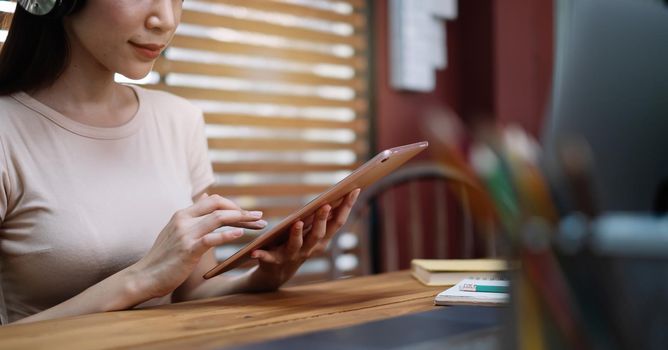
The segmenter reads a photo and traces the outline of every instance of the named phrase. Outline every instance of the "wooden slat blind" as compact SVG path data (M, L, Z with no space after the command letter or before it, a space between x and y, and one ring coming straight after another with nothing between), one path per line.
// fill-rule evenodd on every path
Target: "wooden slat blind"
M184 2L181 25L170 46L156 63L151 81L146 87L161 89L187 98L204 109L210 151L217 182L212 191L232 199L246 208L263 210L271 225L302 205L356 168L368 156L367 33L365 1L291 0L189 0ZM309 276L359 274L360 266L341 264L332 256L326 254L303 266L301 279ZM335 249L345 255L359 257L361 248ZM218 251L220 258L233 253L237 247L227 247ZM349 271L330 272L337 265Z

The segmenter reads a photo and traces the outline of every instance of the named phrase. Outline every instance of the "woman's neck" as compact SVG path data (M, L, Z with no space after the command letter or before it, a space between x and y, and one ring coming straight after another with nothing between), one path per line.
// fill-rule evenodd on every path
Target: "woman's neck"
M60 77L49 87L28 93L37 100L71 119L84 124L99 127L116 127L126 123L132 119L138 108L137 98L131 88L119 84L114 81L114 73L107 70L94 60L84 53L78 51L73 44L70 62Z

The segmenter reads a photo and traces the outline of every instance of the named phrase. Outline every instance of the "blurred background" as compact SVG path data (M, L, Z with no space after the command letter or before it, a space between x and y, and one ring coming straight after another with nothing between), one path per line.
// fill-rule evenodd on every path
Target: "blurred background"
M177 33L148 76L136 82L119 75L115 80L166 91L187 98L204 111L210 156L217 181L211 191L234 200L247 210L262 210L270 228L384 149L425 140L431 144L426 152L362 192L349 220L325 252L308 260L289 283L296 284L409 269L413 259L507 258L512 299L504 326L516 335L509 348L538 349L665 349L668 339L668 161L664 153L668 145L668 0L186 0ZM0 44L5 41L16 3L0 0ZM228 257L263 232L247 231L246 236L215 251L219 260ZM249 266L229 272L240 273Z

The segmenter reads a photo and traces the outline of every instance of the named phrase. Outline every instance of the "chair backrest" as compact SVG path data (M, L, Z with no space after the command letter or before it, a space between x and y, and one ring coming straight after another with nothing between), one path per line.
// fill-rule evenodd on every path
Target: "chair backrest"
M363 191L348 221L341 232L370 232L362 236L359 248L367 251L366 257L362 251L360 265L362 274L408 268L412 258L470 258L483 255L496 255L496 244L494 240L494 224L473 217L470 192L476 190L475 185L468 182L467 178L456 170L434 162L422 162L407 165ZM333 244L331 256L334 260L347 252L339 244ZM333 268L334 277L340 277L340 272ZM372 220L361 220L370 216ZM364 226L370 222L372 227Z

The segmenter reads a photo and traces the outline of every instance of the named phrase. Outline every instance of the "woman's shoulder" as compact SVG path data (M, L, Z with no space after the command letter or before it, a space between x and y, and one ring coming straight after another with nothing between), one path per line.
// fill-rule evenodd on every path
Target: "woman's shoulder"
M10 95L2 95L0 98L0 153L4 153L3 149L6 138L10 135L16 134L15 127L16 119L18 119L13 117L18 113L20 113L21 105ZM0 154L0 157L4 155Z
M11 95L2 95L0 98L0 130L6 130L16 121L21 119L16 117L26 113L28 109Z
M0 116L5 116L11 114L11 112L15 111L16 109L21 108L21 104L11 95L0 95Z

